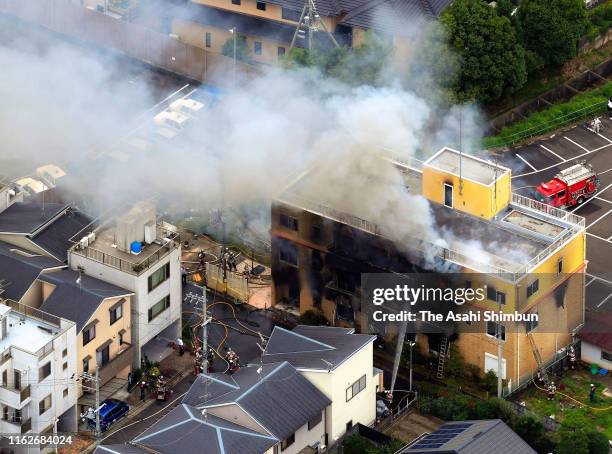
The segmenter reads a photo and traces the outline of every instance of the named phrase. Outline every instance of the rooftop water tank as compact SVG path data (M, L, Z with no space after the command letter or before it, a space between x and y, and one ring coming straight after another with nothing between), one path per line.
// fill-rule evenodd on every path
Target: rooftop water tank
M136 255L140 254L142 250L142 246L140 242L136 241L135 241L131 243L130 248L130 252L135 255Z

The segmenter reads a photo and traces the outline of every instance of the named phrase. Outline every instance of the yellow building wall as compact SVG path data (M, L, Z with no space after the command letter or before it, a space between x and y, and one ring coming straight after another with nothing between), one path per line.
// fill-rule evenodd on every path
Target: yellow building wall
M486 219L490 219L507 206L511 196L511 183L510 172L499 178L496 184L488 186L438 170L431 167L425 166L423 170L422 185L422 194L428 199L439 204L444 204L444 184L451 184L453 188L453 209Z
M233 38L232 33L227 29L208 27L194 22L176 19L172 20L172 33L178 36L180 40L187 43L207 50L213 52L222 53L222 49L226 41ZM250 58L254 61L260 63L274 65L279 64L282 60L278 55L278 47L284 47L287 53L289 49L289 43L285 43L247 36L247 41L250 51ZM261 55L256 55L254 51L255 41L262 43L262 50ZM206 32L211 33L211 46L206 48Z

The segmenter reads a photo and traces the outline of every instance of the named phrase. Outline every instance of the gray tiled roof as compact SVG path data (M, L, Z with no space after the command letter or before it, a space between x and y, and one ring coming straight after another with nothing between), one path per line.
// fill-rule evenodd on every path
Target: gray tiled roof
M1 295L6 298L18 301L22 298L24 294L40 274L43 270L66 266L64 264L56 260L46 256L33 255L25 251L18 252L20 249L6 243L0 242L0 282L4 281L4 291Z
M68 210L65 214L46 227L30 239L36 244L56 258L63 261L67 260L67 251L74 243L69 240L91 223L91 219L79 211Z
M459 421L442 425L437 431L422 439L400 452L408 454L423 453L488 454L535 454L536 452L500 419L490 420ZM454 427L469 426L446 442L439 443L434 447L423 447L430 443L435 443L436 437L443 437L442 433L451 431Z
M0 233L10 233L31 234L67 209L68 208L65 204L32 202L17 202L12 205L0 213Z
M211 415L203 416L200 410L185 404L181 404L135 439L136 443L163 454L185 454L189 453L210 454L236 453L253 454L260 454L265 452L280 441L277 438L259 433Z
M323 370L334 369L358 351L375 340L375 336L359 334L354 334L354 330L344 328L320 326L311 326L299 325L292 331L276 326L273 331L267 344L263 359L264 363L270 363L280 361L287 361L299 369L314 369Z
M77 332L79 332L105 299L120 296L131 295L133 292L86 275L82 275L80 285L76 283L79 273L72 270L63 270L55 272L51 272L40 275L39 279L57 286L45 301L39 309L52 314L75 322L77 326Z
M150 451L132 445L126 444L116 444L112 445L101 445L96 448L93 454L150 454Z
M185 397L183 403L199 408L223 404L237 404L247 412L261 425L279 439L284 439L316 416L332 402L287 362L263 365L261 373L258 373L259 366L250 366L242 368L231 376L231 382L225 374L200 375Z

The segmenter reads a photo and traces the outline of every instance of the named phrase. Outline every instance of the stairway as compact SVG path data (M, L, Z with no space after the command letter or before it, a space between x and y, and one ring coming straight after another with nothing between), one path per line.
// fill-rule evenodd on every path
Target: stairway
M444 376L444 368L448 345L448 339L446 335L444 335L440 343L439 354L438 359L437 378L441 380Z

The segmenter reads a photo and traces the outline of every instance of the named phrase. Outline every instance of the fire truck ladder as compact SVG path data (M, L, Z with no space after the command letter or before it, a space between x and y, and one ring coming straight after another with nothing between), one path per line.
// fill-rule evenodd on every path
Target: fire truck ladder
M441 340L440 344L438 360L437 377L438 379L442 379L444 375L444 368L448 345L448 339L446 335L444 335Z
M535 340L531 332L527 333L534 356L539 369L542 375L544 382L548 387L550 381L549 377L536 344Z

